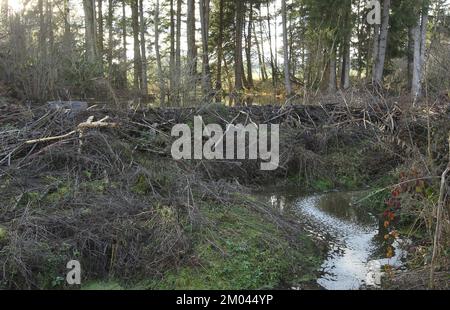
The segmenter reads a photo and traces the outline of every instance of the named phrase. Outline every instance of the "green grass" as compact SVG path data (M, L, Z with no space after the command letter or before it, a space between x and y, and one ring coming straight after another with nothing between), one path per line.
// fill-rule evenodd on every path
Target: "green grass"
M322 261L320 252L309 237L300 233L294 243L289 243L276 226L245 205L222 206L205 204L201 208L201 213L213 224L194 233L193 239L195 244L190 262L176 269L166 271L159 279L145 279L131 283L120 285L115 282L94 282L87 285L85 289L112 289L125 287L131 289L191 289L195 290L208 289L266 289L282 287L286 283L299 284L312 281L317 277L317 271Z

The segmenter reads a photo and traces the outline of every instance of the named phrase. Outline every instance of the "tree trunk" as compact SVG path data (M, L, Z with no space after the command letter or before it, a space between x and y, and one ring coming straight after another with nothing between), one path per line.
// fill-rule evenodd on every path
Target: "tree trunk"
M127 69L128 71L127 47L127 29L126 8L126 1L122 0L122 17L121 21L122 25L122 60L120 74L120 83L123 88L126 89L128 88Z
M121 19L122 25L122 61L126 69L127 57L127 32L126 13L126 1L124 0L122 0L122 21Z
M253 74L252 61L251 53L252 41L252 35L253 13L253 6L251 1L249 4L249 18L247 26L246 58L247 66L247 82L249 90L254 88Z
M286 4L286 0L282 0L282 6L281 10L282 14L282 18L283 38L283 42L284 64L284 72L285 80L286 94L288 98L292 96L292 88L290 76L290 70L289 49L288 39L287 26L287 19Z
M336 72L337 67L336 56L336 50L334 46L333 48L330 56L329 65L329 73L328 92L331 93L335 93L337 89Z
M142 62L141 69L142 73L141 84L141 91L144 96L148 96L148 84L147 67L146 44L145 36L146 30L146 25L144 15L144 11L143 0L139 0L139 4L140 24L140 36L141 58L141 64Z
M426 35L428 20L428 12L429 8L424 1L420 16L415 27L413 29L414 50L413 55L412 83L411 88L411 94L413 98L415 106L417 100L422 94L423 67L424 67L426 51Z
M86 52L87 58L89 62L95 62L97 57L96 38L96 25L95 18L96 20L95 7L95 0L83 0L83 5L85 16L85 36Z
M242 0L235 0L236 5L235 22L236 26L235 41L235 51L234 55L235 61L235 91L237 96L236 100L236 104L240 104L240 96L243 89L243 71L242 42L243 26L244 22L245 6Z
M178 106L180 103L181 78L181 20L182 0L177 0L176 26L176 42L175 65L175 84L176 92L174 100L175 100L174 104Z
M265 81L269 78L268 77L265 59L264 41L263 36L263 18L261 12L261 6L259 9L259 32L260 36L261 52L261 63L262 67L261 69L264 82Z
M71 32L70 15L70 10L68 0L64 0L63 4L64 8L64 13L63 13L64 20L64 24L63 45L63 50L66 57L70 59L72 52L73 41L72 40L73 37Z
M176 75L175 66L176 59L175 40L176 33L175 28L176 27L175 22L174 0L170 0L169 5L170 3L170 51L169 72L170 76L169 79L170 83L169 96L169 103L168 101L169 106L173 105L174 100L173 95L179 90L176 90L175 75Z
M342 89L347 90L350 86L350 78L351 64L350 45L350 41L346 40L345 44L344 45L342 59L342 68L341 81L341 85Z
M98 27L98 36L97 38L98 54L102 60L104 52L104 32L103 13L103 0L98 0L97 4L98 13L97 11L98 18L97 16L98 23L97 21Z
M408 45L407 62L408 82L408 88L410 92L412 89L412 85L414 62L414 51L415 35L416 27L412 26L408 28Z
M132 22L134 53L134 88L136 92L140 92L140 82L142 74L142 66L140 48L139 35L140 37L139 16L139 9L138 0L132 0L131 3Z
M2 26L5 30L7 29L9 12L9 5L8 0L3 0L1 1L0 12L0 26Z
M267 10L267 17L268 31L268 35L270 50L270 63L271 67L272 83L274 88L274 92L276 92L276 83L277 85L276 70L274 60L274 55L272 47L272 40L271 27L270 8L270 0L267 0L266 4Z
M204 96L208 100L212 94L211 73L209 61L209 50L208 45L209 27L210 5L210 0L200 0L200 12L201 24L202 42L203 68L202 87Z
M351 60L351 51L350 53L351 45L352 30L351 9L352 11L351 1L347 1L346 3L345 26L346 26L342 51L342 57L341 80L341 88L345 90L350 87L350 82Z
M219 0L219 34L218 38L217 57L217 71L215 87L216 91L216 102L220 103L221 101L222 103L222 70L223 48L223 44L224 24L223 26L224 20L224 0Z
M196 29L195 24L196 19L195 18L195 0L187 0L187 43L188 47L187 56L187 64L188 70L187 78L188 82L187 85L190 85L189 90L195 90L196 86L197 72L197 63L196 40L195 33Z
M39 50L41 57L44 57L45 53L45 49L46 33L47 32L46 28L44 10L44 0L38 0L39 21Z
M108 16L107 20L108 34L108 44L107 57L109 74L111 74L111 72L113 61L113 44L114 46L113 39L113 25L114 11L113 0L108 0Z
M390 12L391 0L383 0L383 11L382 22L377 52L377 56L375 60L375 63L373 75L373 83L378 86L381 86L382 84L384 69L386 55L388 34L389 30L389 22Z
M159 41L159 27L160 21L159 17L160 11L160 4L159 0L156 0L154 13L154 17L155 47L156 60L157 64L158 76L160 92L160 105L163 106L165 105L166 94L166 90L163 73L162 67L160 50Z

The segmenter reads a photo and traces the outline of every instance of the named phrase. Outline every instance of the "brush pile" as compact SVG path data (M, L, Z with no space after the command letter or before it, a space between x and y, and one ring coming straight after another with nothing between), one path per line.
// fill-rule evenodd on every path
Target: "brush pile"
M64 274L66 262L72 259L83 260L83 273L90 278L119 277L125 281L136 276L157 277L170 268L191 263L193 259L193 231L201 232L207 227L214 227L214 223L201 214L200 205L212 203L222 206L239 203L265 216L282 230L291 231L299 228L265 205L244 200L238 193L246 190L240 184L264 182L275 177L286 176L294 169L311 178L313 174L329 172L321 158L330 148L351 144L369 137L378 142L387 131L392 136L402 132L399 128L402 112L395 103L367 100L358 105L345 103L304 106L225 107L221 105L210 105L193 109L152 109L136 111L96 107L73 114L65 110L30 109L3 99L0 103L0 254L0 288L36 288L57 286L65 281L48 275ZM225 126L230 123L281 124L281 168L274 172L261 172L257 161L173 161L169 152L174 139L170 135L172 126L181 123L191 123L195 115L202 115L205 124L215 123Z

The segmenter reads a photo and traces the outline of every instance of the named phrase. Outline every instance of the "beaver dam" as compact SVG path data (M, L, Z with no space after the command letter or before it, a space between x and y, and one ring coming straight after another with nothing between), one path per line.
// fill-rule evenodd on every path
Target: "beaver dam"
M436 287L448 287L448 258L443 254L437 256L433 248L448 249L448 183L441 183L441 175L448 163L448 135L450 128L448 103L444 102L429 109L402 109L401 98L384 99L376 96L355 100L343 97L339 100L305 105L231 107L215 104L194 108L154 108L134 110L95 105L75 110L67 107L30 107L14 102L0 105L0 288L68 288L66 263L72 260L79 261L83 269L82 289L252 289L270 288L311 289L419 288L428 286L431 272ZM173 125L185 123L193 129L195 116L201 116L204 124L217 124L224 128L229 124L276 124L280 125L279 168L272 171L260 170L260 160L174 160L171 154ZM440 222L440 242L434 243L435 222Z

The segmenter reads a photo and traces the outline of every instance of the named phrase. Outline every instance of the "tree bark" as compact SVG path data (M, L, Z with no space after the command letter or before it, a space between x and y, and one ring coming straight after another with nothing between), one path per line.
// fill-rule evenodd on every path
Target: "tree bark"
M351 47L352 27L351 15L352 5L351 1L347 1L346 4L345 25L346 27L343 41L342 56L341 80L341 88L345 90L350 87L350 82L351 60L351 55L350 51Z
M337 65L336 58L336 50L334 46L331 52L329 63L329 73L328 92L331 93L335 93L337 89L336 74Z
M171 106L174 100L173 95L177 92L175 82L175 74L176 76L175 65L176 60L175 39L176 33L175 26L176 28L175 21L174 0L170 0L169 4L170 6L170 49L169 72L170 76L169 78L170 84L169 96L169 100L168 104Z
M127 52L127 29L126 8L126 1L122 0L122 20L121 18L122 26L122 60L120 73L121 73L121 85L124 89L128 89L127 76L128 65Z
M414 46L413 59L412 81L411 94L413 98L413 104L415 105L418 99L422 94L423 69L425 61L426 51L426 36L428 20L428 12L429 8L424 0L419 18L416 25L413 29Z
M267 0L266 4L267 10L267 17L268 31L268 35L270 50L270 62L271 68L272 82L274 89L274 93L276 90L277 78L276 73L276 69L274 59L274 55L272 45L272 37L270 11L270 0Z
M261 6L259 9L259 32L260 36L261 52L261 71L263 78L263 79L265 82L268 78L267 70L266 66L265 57L264 43L263 32L263 19L261 11Z
M107 57L109 74L111 74L111 72L113 61L113 50L114 46L113 39L113 25L114 11L113 0L108 0L108 16L107 20L108 34L108 44Z
M140 36L141 58L141 64L142 62L141 69L142 73L141 84L141 91L144 96L148 96L148 87L147 64L146 41L145 37L146 29L146 25L144 15L144 9L143 0L139 0L139 6L140 28Z
M0 12L0 26L2 26L5 30L7 29L9 12L9 5L8 0L3 0L1 1Z
M252 35L253 13L253 6L251 1L249 4L249 19L247 25L247 35L246 40L247 38L246 51L247 73L247 84L249 89L255 88L254 87L253 75L252 60L251 52L252 40Z
M287 19L286 4L286 0L282 0L282 6L281 10L282 18L283 38L283 42L284 64L284 70L285 82L286 94L288 98L292 96L292 86L290 76L290 70L289 47L288 39L287 26Z
M177 0L176 26L176 42L175 65L175 84L176 92L174 100L175 100L174 104L178 106L180 103L181 78L181 20L182 0Z
M154 22L155 50L157 66L158 73L158 77L160 93L160 102L161 106L165 106L166 92L166 88L164 80L164 76L162 67L160 50L159 41L159 30L160 16L159 18L160 10L160 4L159 0L156 0L154 14Z
M195 0L187 0L187 40L188 50L187 55L188 77L187 75L188 82L187 84L192 86L195 90L196 85L197 71L197 65L196 40L195 31L196 33L195 20Z
M135 91L140 92L140 82L142 75L142 66L140 48L139 35L140 37L139 16L139 9L138 0L132 0L131 3L132 22L134 53L134 87Z
M237 96L236 100L236 104L240 104L240 96L243 89L243 72L242 41L243 27L245 10L245 6L242 0L235 0L236 7L235 20L236 27L235 40L235 51L234 55L235 59L235 91Z
M98 49L98 53L101 59L103 57L104 51L104 31L103 12L103 0L97 0L97 7L98 13L97 11L98 17L97 16L98 32L97 41Z
M223 45L224 23L224 0L219 0L219 34L218 38L217 57L217 71L215 87L216 91L216 102L220 103L222 100L222 69L223 49Z
M383 0L383 9L382 22L377 52L376 54L377 56L375 60L375 64L373 74L373 83L378 86L381 86L382 84L384 69L386 55L388 34L389 30L390 8L391 4L391 0Z
M96 61L97 56L96 39L96 23L95 18L96 20L95 7L95 0L83 0L83 5L85 16L85 36L86 52L88 61L92 63Z
M73 37L71 32L70 15L70 10L68 0L64 0L63 5L64 12L63 14L64 20L64 24L63 45L63 50L66 57L70 58L70 57L72 50L73 43L72 39Z
M210 0L200 0L200 14L201 22L202 44L202 59L203 69L202 76L203 74L202 81L202 86L203 92L205 99L209 100L212 94L211 73L209 61L209 49L208 45L209 27L210 5Z

